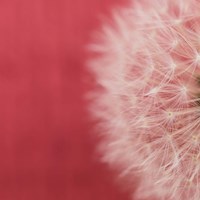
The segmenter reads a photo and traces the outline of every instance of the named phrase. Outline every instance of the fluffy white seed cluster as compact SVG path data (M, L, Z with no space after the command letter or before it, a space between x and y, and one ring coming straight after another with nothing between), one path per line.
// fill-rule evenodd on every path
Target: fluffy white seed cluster
M104 89L95 93L93 109L94 116L102 120L99 124L100 130L104 138L102 149L105 161L120 170L121 174L134 182L135 177L139 176L139 181L136 196L141 199L157 198L161 200L200 200L200 194L200 0L134 0L128 8L121 8L113 12L112 22L104 25L91 47L96 54L95 58L90 63L90 69L95 73L98 84Z

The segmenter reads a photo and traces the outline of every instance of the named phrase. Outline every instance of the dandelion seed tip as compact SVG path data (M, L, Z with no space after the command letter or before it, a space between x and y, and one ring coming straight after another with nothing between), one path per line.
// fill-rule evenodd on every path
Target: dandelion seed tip
M174 25L179 25L183 23L183 20L181 19L174 19L173 23L174 21Z
M200 64L200 53L197 53L196 56L195 62Z
M171 44L172 48L173 49L177 47L179 42L178 39L174 39L176 40L173 40Z

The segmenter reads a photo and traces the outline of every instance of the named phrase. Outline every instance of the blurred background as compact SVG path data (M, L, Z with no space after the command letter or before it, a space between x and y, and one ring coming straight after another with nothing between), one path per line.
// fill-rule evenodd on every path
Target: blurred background
M92 79L84 66L88 56L84 46L90 41L91 32L100 26L99 16L109 16L110 9L114 6L123 4L124 0L49 0L0 0L0 7L0 200L129 200L127 192L121 190L115 179L115 175L108 168L105 164L100 163L95 151L97 144L97 140L92 134L93 124L88 116L87 105L84 95L92 88Z

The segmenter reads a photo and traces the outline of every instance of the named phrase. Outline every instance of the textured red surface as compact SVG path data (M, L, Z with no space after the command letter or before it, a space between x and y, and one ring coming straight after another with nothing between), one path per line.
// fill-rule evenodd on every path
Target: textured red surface
M83 95L89 88L84 67L86 55L83 48L89 39L90 32L98 26L97 16L101 13L106 13L113 4L119 2L114 0L27 0L1 0L0 5L0 128L0 200L7 200L129 200L114 182L114 179L107 167L97 161L94 152L96 144L91 135L91 124L87 116Z

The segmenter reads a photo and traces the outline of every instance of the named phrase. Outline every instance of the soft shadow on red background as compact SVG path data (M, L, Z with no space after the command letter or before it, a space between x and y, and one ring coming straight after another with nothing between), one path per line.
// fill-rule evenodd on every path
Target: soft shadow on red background
M13 0L8 1L2 0L0 4L0 121L0 200L128 200L128 195L121 191L107 167L99 162L95 155L96 140L90 135L92 124L87 116L85 101L83 97L91 85L87 79L87 73L84 66L86 55L84 47L89 40L90 32L99 26L98 14L107 13L114 4L119 4L121 1L111 0Z

